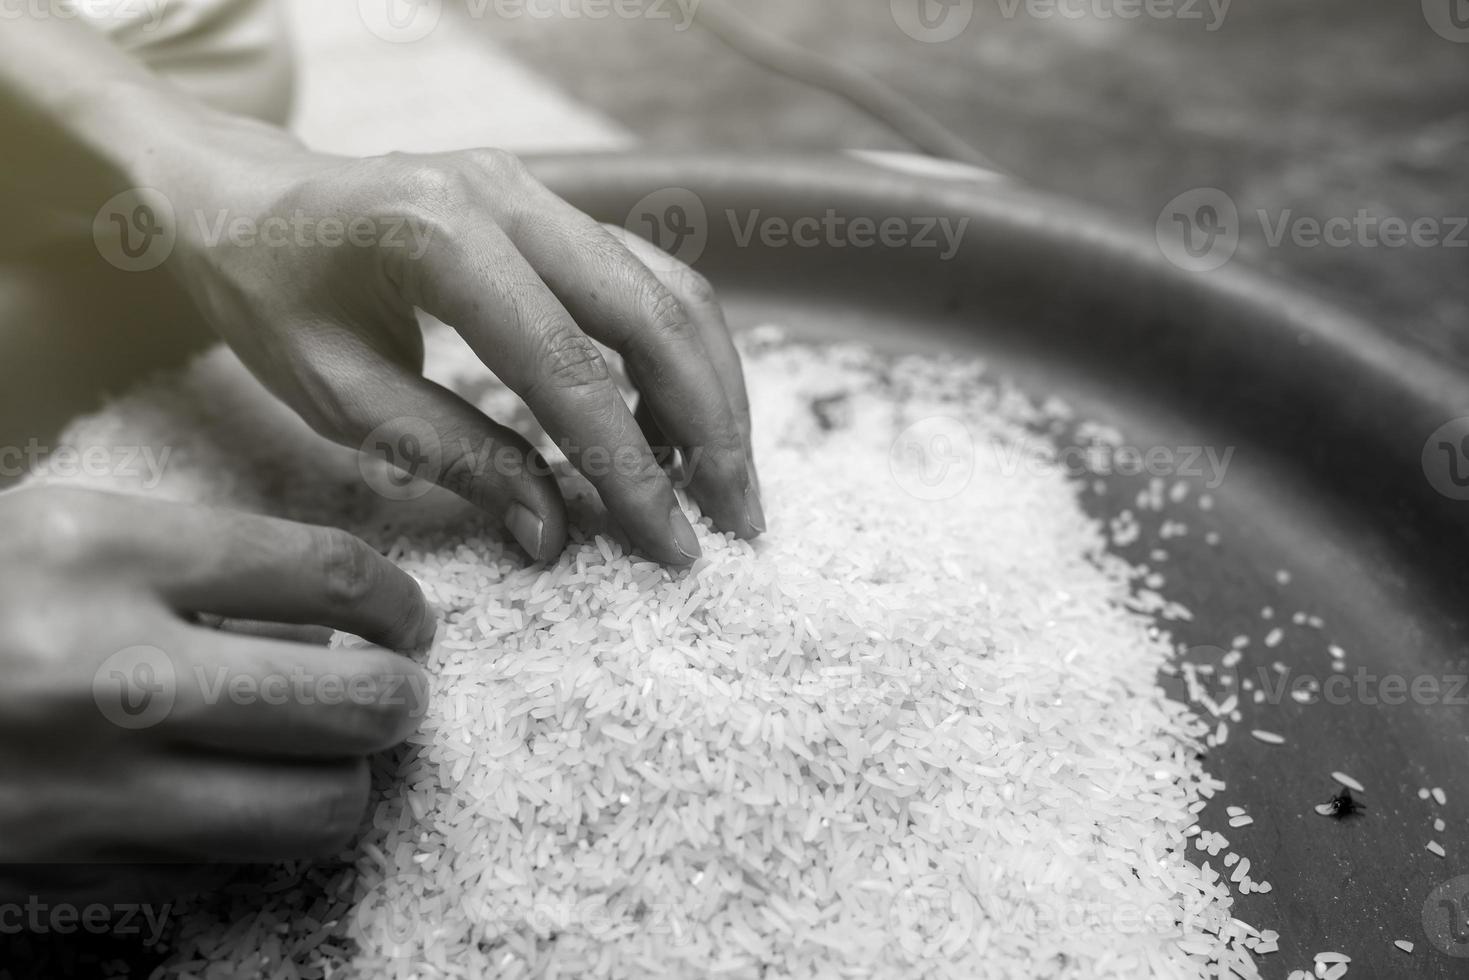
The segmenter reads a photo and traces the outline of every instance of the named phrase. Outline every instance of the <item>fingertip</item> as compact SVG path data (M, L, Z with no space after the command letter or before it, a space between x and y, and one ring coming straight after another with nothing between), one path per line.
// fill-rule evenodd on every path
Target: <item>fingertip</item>
M538 562L554 562L566 550L568 543L568 521L564 515L559 515L546 520L541 553L535 557Z
M409 662L403 674L403 685L405 693L402 699L403 707L389 748L401 744L410 738L419 728L427 713L430 698L429 693L430 678L427 672L416 663Z
M697 451L685 454L685 466L682 477L699 501L704 512L719 530L744 540L750 540L764 533L767 528L766 517L753 466L743 452L729 451L716 454L702 454Z
M508 509L504 518L506 527L520 546L533 560L540 561L547 559L547 523L544 518L533 512L522 503L514 502Z
M744 494L744 510L745 522L750 532L749 538L757 537L767 531L767 522L760 493L752 478L752 482L746 487Z
M422 603L419 626L413 643L409 649L412 654L420 656L427 653L433 646L437 638L440 623L432 606L424 599Z
M396 652L409 655L422 655L431 648L437 635L439 624L436 611L428 600L417 578L393 563L393 568L403 583L406 611L398 627L389 635L382 637L363 637L371 642L375 641Z
M427 715L429 702L430 676L421 665L404 655L391 655L390 659L361 676L373 678L374 686L363 686L364 698L370 691L370 700L361 701L359 706L371 708L363 722L367 727L362 734L362 741L356 748L359 753L373 754L390 750L402 744L418 731Z
M693 564L703 553L696 534L690 522L680 507L674 507L670 514L670 523L676 555L671 564L685 566Z

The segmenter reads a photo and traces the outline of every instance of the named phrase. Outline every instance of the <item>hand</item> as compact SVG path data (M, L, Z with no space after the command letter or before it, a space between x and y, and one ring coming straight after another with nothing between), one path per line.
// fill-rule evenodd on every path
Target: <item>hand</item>
M0 866L0 895L95 894L122 871L113 862L250 862L331 856L348 844L364 814L369 788L367 756L403 741L423 714L426 677L414 662L383 649L331 649L198 627L182 618L198 612L275 624L319 624L339 628L397 650L418 649L432 641L435 621L412 577L345 532L253 516L86 491L30 489L0 494L0 536L8 557L0 573Z
M170 187L179 223L176 267L214 328L262 381L322 435L350 447L436 444L438 451L393 460L495 514L535 560L553 559L565 546L568 517L556 483L525 439L421 375L423 348L414 308L425 310L457 329L485 364L515 391L590 482L643 554L670 565L688 565L700 549L653 447L680 449L690 474L690 490L719 529L750 539L764 530L740 360L707 281L649 244L603 228L537 183L514 156L493 150L350 160L311 154L279 138L252 134L204 141L229 146L229 163L196 167ZM594 340L621 353L648 409L634 420ZM248 232L213 242L224 218Z

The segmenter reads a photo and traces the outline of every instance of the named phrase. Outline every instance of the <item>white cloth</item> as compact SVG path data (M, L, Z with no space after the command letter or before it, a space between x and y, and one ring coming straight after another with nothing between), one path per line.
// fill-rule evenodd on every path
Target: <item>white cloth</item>
M282 123L290 115L293 87L293 57L285 11L276 0L67 0L77 14L147 66L202 99L221 108Z
M634 141L628 132L604 116L563 96L553 85L515 61L490 40L495 26L489 18L458 19L437 5L435 29L407 40L384 28L394 0L69 0L79 14L148 66L214 105L284 124L294 104L295 129L314 147L355 156L397 149L430 152L474 146L495 146L521 152L624 149Z
M494 39L497 26L492 17L474 18L455 12L446 0L434 30L406 41L383 29L383 4L408 0L295 0L288 5L302 57L298 65L298 99L294 130L313 148L351 155L371 155L393 150L436 152L475 146L493 146L521 153L625 149L635 142L629 131L590 107L572 100L543 76L511 57Z

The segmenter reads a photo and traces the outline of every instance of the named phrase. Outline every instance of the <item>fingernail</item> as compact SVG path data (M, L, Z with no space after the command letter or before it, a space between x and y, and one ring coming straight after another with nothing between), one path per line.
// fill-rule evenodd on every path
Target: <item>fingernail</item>
M432 647L438 631L438 620L432 608L426 604L422 613L423 621L420 625L418 642L412 652L417 655L426 654Z
M544 557L542 551L544 544L545 521L520 503L513 503L505 515L505 524L520 545L533 559L540 560Z
M766 520L759 491L752 483L746 490L744 496L747 521L756 532L763 533L767 530Z
M683 556L691 562L700 557L702 553L696 534L681 508L676 507L671 511L670 519L674 535L674 542L677 549Z

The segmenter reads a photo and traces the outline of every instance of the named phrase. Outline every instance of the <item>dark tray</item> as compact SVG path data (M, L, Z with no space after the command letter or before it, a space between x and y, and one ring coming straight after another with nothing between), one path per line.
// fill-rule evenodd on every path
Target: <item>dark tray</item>
M1224 833L1274 890L1238 900L1240 918L1281 933L1279 952L1258 959L1266 977L1311 968L1314 953L1333 949L1353 956L1352 976L1469 976L1469 872L1469 664L1464 597L1469 580L1469 488L1453 481L1469 473L1469 445L1456 447L1458 471L1433 436L1446 422L1469 415L1469 381L1330 305L1241 269L1239 259L1211 272L1190 272L1171 263L1152 234L1002 181L921 178L850 160L645 156L542 159L536 173L583 210L683 250L716 285L736 328L772 321L811 338L856 338L890 350L980 355L1036 396L1060 395L1086 416L1117 426L1132 446L1235 448L1213 511L1189 513L1190 535L1158 542L1156 517L1124 555L1141 562L1159 545L1169 552L1164 593L1193 609L1195 621L1170 627L1193 660L1215 663L1237 633L1254 637L1240 672L1254 678L1277 659L1299 675L1331 676L1328 642L1347 650L1347 693L1304 706L1289 696L1242 704L1243 718L1206 766L1229 786L1207 809L1201 824ZM831 210L844 219L898 217L916 235L931 217L971 218L958 253L946 261L935 248L770 245L744 237L750 218L823 218ZM1345 771L1365 784L1365 815L1338 822L1312 811L1336 792L1333 771ZM1146 475L1083 497L1099 517L1130 507ZM1391 675L1437 687L1437 694L1399 703ZM1261 608L1273 605L1286 639L1266 652ZM1223 808L1245 805L1256 823L1230 830ZM1289 740L1278 748L1250 738L1252 727L1278 732ZM1297 609L1323 617L1323 631L1290 624ZM1418 790L1443 787L1448 806L1419 800ZM1431 838L1448 848L1446 860L1424 850ZM1416 944L1410 957L1392 946L1397 938ZM1202 539L1209 528L1221 535L1217 548ZM1456 443L1469 434L1467 424L1448 433Z
M736 328L779 322L801 337L859 339L889 350L981 355L1036 396L1060 395L1088 417L1117 426L1135 447L1235 449L1213 511L1189 513L1190 535L1159 543L1156 516L1125 555L1141 562L1159 544L1168 550L1166 594L1192 608L1196 619L1170 628L1193 660L1214 662L1236 633L1255 637L1245 674L1279 659L1295 672L1330 677L1328 642L1346 648L1353 681L1343 703L1243 702L1244 718L1206 765L1228 784L1201 822L1227 835L1275 890L1239 900L1239 917L1280 933L1280 951L1259 959L1266 977L1309 968L1315 951L1340 950L1353 956L1352 976L1462 977L1469 969L1469 843L1468 690L1455 686L1469 671L1463 596L1469 583L1469 489L1454 482L1469 471L1469 444L1453 470L1435 432L1469 412L1469 381L1341 311L1242 269L1238 260L1209 273L1190 273L1170 263L1152 237L1066 202L996 181L915 176L844 158L600 156L540 158L532 166L556 191L601 219L679 246L715 284ZM930 218L970 219L957 253L946 259L934 248L742 244L734 231L758 211L761 218L898 218L914 233ZM1347 771L1366 784L1365 815L1338 823L1312 812L1336 790L1332 771ZM1144 477L1111 479L1107 495L1083 497L1101 518L1131 506ZM1435 678L1438 696L1383 704L1382 677ZM1262 657L1260 609L1269 604L1285 622L1286 640ZM1224 806L1246 805L1256 822L1242 831L1227 828ZM1322 616L1324 631L1289 625L1296 609ZM1248 737L1253 727L1277 731L1290 741L1276 748ZM1444 808L1418 799L1424 786L1442 786L1450 797ZM1423 849L1432 838L1449 849L1445 860ZM1391 946L1397 938L1417 945L1410 957ZM1203 542L1209 528L1221 535L1215 548ZM84 408L96 390L74 396ZM1378 679L1357 681L1357 667Z

